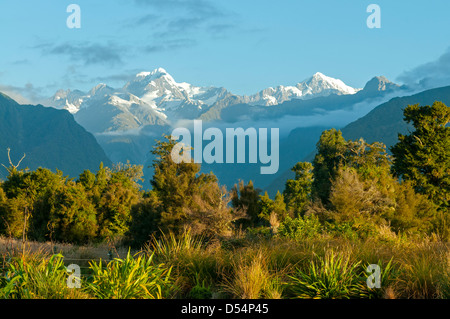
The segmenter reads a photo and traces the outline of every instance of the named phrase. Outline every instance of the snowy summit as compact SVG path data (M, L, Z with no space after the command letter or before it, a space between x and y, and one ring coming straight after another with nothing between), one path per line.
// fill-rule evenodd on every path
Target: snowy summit
M103 83L99 84L86 93L80 91L60 90L49 100L48 105L65 109L74 114L80 110L93 104L93 100L108 99L118 105L124 96L129 96L123 104L123 108L130 107L130 101L136 101L135 105L153 109L159 113L169 117L176 116L178 112L194 112L210 107L219 102L226 104L232 103L228 99L233 98L234 103L246 103L252 105L271 106L295 99L309 99L320 96L354 94L360 90L346 85L343 81L330 77L318 72L311 77L293 86L285 86L281 85L274 88L270 87L250 96L240 96L232 94L223 88L211 87L198 87L185 82L178 83L164 68L158 68L152 71L144 71L136 74L134 78L119 89L115 89Z

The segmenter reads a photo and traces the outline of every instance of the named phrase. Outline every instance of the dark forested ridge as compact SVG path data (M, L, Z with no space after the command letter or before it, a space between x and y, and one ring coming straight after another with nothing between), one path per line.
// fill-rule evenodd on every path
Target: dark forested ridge
M15 165L26 152L26 156L21 164L21 168L27 167L32 170L42 166L53 170L59 169L70 176L76 176L86 169L98 169L100 162L109 165L110 161L103 150L99 145L93 135L89 133L75 121L72 115L68 111L44 107L40 105L21 105L0 92L0 163L8 165L7 147L11 149L11 159ZM3 167L0 171L0 178L6 178L7 172Z
M341 130L343 135L346 139L356 139L363 138L370 143L377 141L382 142L388 147L394 145L398 140L398 133L406 133L410 127L403 119L403 110L406 106L411 104L430 105L436 101L440 101L447 105L450 105L450 86L438 88L425 91L409 96L394 98L387 102L380 105L363 117L351 123Z

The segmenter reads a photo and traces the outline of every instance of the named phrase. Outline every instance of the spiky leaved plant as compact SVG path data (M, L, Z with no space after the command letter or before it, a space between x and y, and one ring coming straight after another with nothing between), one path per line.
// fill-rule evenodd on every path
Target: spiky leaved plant
M93 273L88 282L87 291L97 298L104 299L160 299L169 297L175 288L171 276L171 268L167 267L163 264L154 265L153 260L153 254L148 256L141 254L132 256L129 251L125 259L116 258L103 267L102 261L90 263L90 268Z

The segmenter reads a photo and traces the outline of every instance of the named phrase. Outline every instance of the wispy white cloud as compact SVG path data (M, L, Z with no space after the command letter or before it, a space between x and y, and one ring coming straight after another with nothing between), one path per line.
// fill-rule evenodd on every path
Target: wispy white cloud
M144 47L144 51L150 53L157 52L161 52L171 50L177 50L185 48L192 47L197 43L197 41L193 39L186 39L188 38L180 39L177 38L173 39L168 39L155 41L154 43L147 45Z
M44 88L40 87L36 87L30 83L26 83L23 87L19 86L8 85L4 85L0 84L0 92L4 93L13 99L20 104L38 104L42 102L45 98L43 95Z
M41 50L44 55L56 55L68 57L71 62L80 62L85 65L102 64L113 65L122 64L122 58L125 48L122 46L117 45L113 43L104 44L87 42L81 43L66 43L54 44L42 43L33 47Z
M410 70L403 72L398 78L398 80L403 82L408 85L413 86L418 86L424 89L435 87L445 86L450 85L450 48L448 48L445 53L440 56L437 60L426 63L418 66Z
M207 36L213 38L223 37L235 30L239 25L239 18L237 14L223 8L220 3L208 0L134 0L134 3L145 8L149 8L151 12L146 12L132 22L128 21L125 25L132 27L151 26L151 32L148 39L153 43L146 46L145 51L149 53L177 50L195 46L199 43L199 37Z

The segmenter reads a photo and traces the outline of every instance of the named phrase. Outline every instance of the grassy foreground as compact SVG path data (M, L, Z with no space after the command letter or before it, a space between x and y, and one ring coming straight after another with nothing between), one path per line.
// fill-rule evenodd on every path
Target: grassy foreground
M98 298L103 299L162 298L207 299L219 298L226 299L333 298L450 298L450 256L449 245L432 237L419 239L399 237L389 231L384 238L357 239L323 234L298 240L269 236L238 234L232 237L207 241L203 238L193 237L189 232L178 238L168 235L152 240L139 251L129 251L127 247L89 246L58 245L55 249L50 243L28 243L25 255L20 248L20 243L1 238L1 255L0 298L73 299ZM380 288L369 288L366 281L371 274L366 271L369 264L380 265ZM80 265L81 277L80 288L68 288L68 282L77 283L73 276L69 278L70 264ZM113 256L107 254L113 250Z

